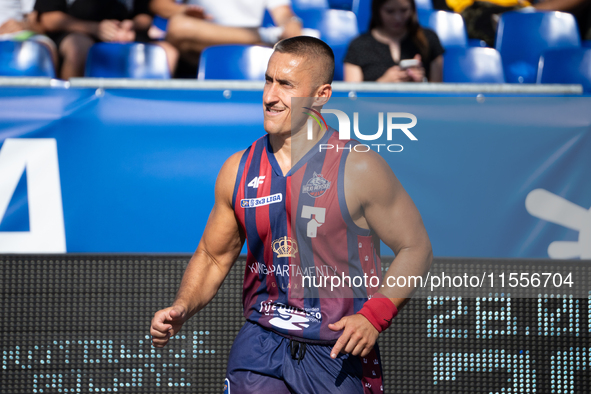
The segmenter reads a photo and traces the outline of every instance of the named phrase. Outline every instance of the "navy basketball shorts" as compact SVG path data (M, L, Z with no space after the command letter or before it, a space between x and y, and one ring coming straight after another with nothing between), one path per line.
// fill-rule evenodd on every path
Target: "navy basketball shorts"
M271 393L276 394L379 394L383 393L382 373L377 343L369 355L364 358L341 353L336 359L331 359L330 354L332 346L297 342L284 337L251 322L246 322L235 339L229 357L225 385L225 394Z

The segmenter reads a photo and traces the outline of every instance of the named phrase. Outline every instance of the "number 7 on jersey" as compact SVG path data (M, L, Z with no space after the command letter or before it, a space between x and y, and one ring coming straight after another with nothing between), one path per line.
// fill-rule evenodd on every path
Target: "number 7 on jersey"
M307 219L311 219L307 225L307 236L314 239L317 235L317 229L325 222L325 218L326 208L315 207L304 205L303 204L302 209L301 217Z

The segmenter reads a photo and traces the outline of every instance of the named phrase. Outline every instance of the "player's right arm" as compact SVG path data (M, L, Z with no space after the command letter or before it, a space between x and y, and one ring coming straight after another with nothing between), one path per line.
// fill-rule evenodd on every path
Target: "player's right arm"
M176 297L171 307L156 312L152 320L150 330L153 345L157 347L163 347L168 341L170 337L178 333L184 322L210 302L213 298L238 257L244 242L244 235L234 213L232 205L232 197L240 160L244 152L239 152L230 157L223 166L218 175L215 188L215 202L200 242L186 269Z

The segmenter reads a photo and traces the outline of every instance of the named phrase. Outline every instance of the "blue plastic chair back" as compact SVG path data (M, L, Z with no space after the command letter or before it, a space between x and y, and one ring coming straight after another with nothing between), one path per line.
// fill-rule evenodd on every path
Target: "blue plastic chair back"
M415 0L415 3L417 10L423 9L424 10L432 10L433 8L432 0Z
M502 58L506 81L512 83L534 83L536 80L539 58L545 50L557 48L580 47L581 43L576 22L573 15L560 12L534 12L530 13L508 12L501 15L497 31L495 47L500 53Z
M40 77L48 77L55 78L55 71L51 55L48 49L38 42L28 40L23 42L11 41L0 41L0 76Z
M207 47L201 54L198 72L198 80L215 79L240 80L264 80L268 62L273 51L272 48L260 46L236 45L222 45Z
M156 26L156 27L165 32L167 31L168 19L163 18L157 15L153 17L153 20L152 25Z
M291 3L292 8L295 14L300 13L298 12L304 10L317 9L321 9L321 10L329 8L329 2L326 0L292 0Z
M486 42L482 40L478 39L468 39L468 46L471 47L481 47L486 48L487 46Z
M577 84L581 84L586 93L591 93L591 48L564 48L562 49L556 49L545 51L540 58L537 79L537 83Z
M470 47L472 48L453 48L445 52L444 57L443 82L460 83L505 83L501 57L497 50L490 48Z
M353 0L352 8L352 12L356 15L359 33L361 34L368 31L371 19L372 11L372 0Z
M447 49L453 47L468 47L468 39L463 19L460 14L451 12L426 10L419 9L417 11L420 25L434 30L438 37L443 47Z
M293 11L298 17L302 18L302 13L304 14L309 11L316 10L316 11L329 9L329 4L327 0L293 0L291 6ZM266 9L264 15L263 20L261 24L262 27L268 27L275 26L275 24L270 13L268 9Z
M357 24L357 19L354 13L350 11L330 9L328 10L311 10L299 13L302 19L304 27L318 30L320 33L320 38L332 48L335 56L335 69L334 80L343 80L343 60L351 40L358 36L359 32Z
M85 77L108 78L160 79L166 79L170 78L170 71L168 67L167 58L164 49L156 45L135 43L97 43L91 47L87 59L85 70Z
M353 2L353 0L328 0L328 2L329 8L334 9L348 10L352 10Z

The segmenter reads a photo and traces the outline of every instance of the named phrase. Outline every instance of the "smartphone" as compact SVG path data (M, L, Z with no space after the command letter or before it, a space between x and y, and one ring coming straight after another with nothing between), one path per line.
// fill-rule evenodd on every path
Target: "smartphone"
M421 62L419 60L415 59L405 59L400 61L399 66L402 69L406 69L412 67L416 67L420 66Z

